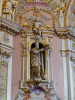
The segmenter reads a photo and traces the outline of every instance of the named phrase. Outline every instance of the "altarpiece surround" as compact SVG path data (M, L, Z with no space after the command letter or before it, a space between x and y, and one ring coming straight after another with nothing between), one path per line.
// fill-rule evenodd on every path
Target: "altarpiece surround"
M48 6L47 10L43 9L38 6L32 7L27 8L22 6L22 10L17 13L22 12L16 19L16 20L19 25L16 24L10 21L11 20L13 21L15 16L14 15L15 9L18 3L14 0L7 0L2 6L2 16L3 18L0 17L0 90L1 94L0 95L1 99L10 100L11 90L11 79L12 59L12 55L14 51L13 46L13 36L20 33L21 31L23 42L22 41L23 53L23 74L21 82L21 90L20 90L16 99L19 100L23 100L23 99L27 100L28 99L32 100L34 98L37 100L37 97L39 97L39 100L42 99L51 99L56 100L58 99L57 95L54 90L54 86L52 70L52 61L53 45L52 41L54 33L56 33L58 37L60 37L62 44L61 54L63 59L64 81L64 91L66 91L66 93L64 95L64 100L74 100L75 96L75 62L75 37L74 32L75 34L75 9L74 4L75 6L75 0L61 0L61 2L56 4L57 1L52 3L52 0L47 0L47 2L46 2L43 0L41 1L45 3L49 2L49 6L50 4L51 8L49 7ZM39 0L34 0L34 4L36 2L42 2ZM69 12L68 9L71 10L70 13L70 17L68 16L69 14L66 14ZM70 25L73 27L63 27L66 25ZM72 9L69 9L70 3L73 3L71 7L70 8ZM27 0L27 2L33 2L33 0ZM66 22L68 18L70 22ZM56 26L60 27L61 28L56 28ZM54 6L52 7L52 5L56 5ZM1 9L0 12L1 14ZM21 97L22 94L22 99Z
M38 95L38 91L40 92L39 97L45 98L46 94L46 93L50 93L50 91L52 91L51 94L52 92L52 97L49 98L55 98L55 100L58 100L57 95L54 90L54 85L52 73L52 58L53 46L52 39L54 34L54 30L56 18L52 15L51 18L49 18L41 13L44 12L46 15L46 13L49 14L47 12L42 9L38 6L34 7L33 7L31 11L31 9L24 13L18 17L20 20L18 20L18 23L23 26L24 30L21 32L23 40L22 44L23 50L23 74L21 82L21 87L22 91L24 91L26 93L30 93L30 97L32 98L33 97L37 97ZM40 88L43 89L43 86L46 90L42 92L41 92ZM50 25L50 23L52 24L51 26L47 24L48 22L48 20ZM27 99L26 98L25 95L22 99ZM44 24L44 19L47 22L45 23ZM22 98L17 97L17 99L21 99ZM31 14L28 15L29 11ZM34 88L36 89L36 92L34 92L35 91ZM18 96L20 95L19 93ZM58 24L59 26L59 23ZM33 91L32 90L33 88Z
M32 90L28 88L28 86L35 87L32 89L37 88L34 86L38 85L42 87L43 86L48 86L47 91L45 92L50 92L51 94L50 90L51 90L55 91L53 89L54 85L53 87L52 70L52 55L53 49L52 38L54 34L55 31L56 35L62 39L62 47L61 54L63 57L63 61L64 77L64 91L66 91L64 99L66 100L66 96L68 100L75 97L71 94L75 92L72 90L73 86L72 72L71 63L68 63L72 61L70 59L71 55L72 55L70 50L72 50L72 44L74 40L73 41L74 33L72 36L72 27L68 27L64 28L63 26L64 26L63 20L64 22L64 13L62 13L62 11L65 12L65 6L60 9L60 25L61 23L62 28L55 28L56 23L56 19L59 25L59 22L55 16L54 18L53 14L51 18L50 16L49 18L43 15L42 16L42 11L46 12L47 15L47 11L43 9L39 9L41 8L39 6L35 6L37 7L32 8L33 12L34 13L30 12L31 14L28 16L29 15L23 16L21 13L20 16L15 19L20 18L19 24L20 23L25 29L25 33L23 30L22 34L23 40L22 45L24 50L23 57L23 80L21 82L21 88L24 88L23 91L30 91ZM52 20L51 21L53 22L49 22L53 24L54 32L51 30L53 30L52 27L51 27L45 23L40 19L42 19L46 21ZM29 11L31 11L31 9L25 12L26 14ZM23 23L24 19L26 22L27 23ZM57 13L59 10L57 9L56 9ZM69 81L71 79L72 79L71 83ZM32 92L34 96L35 93ZM48 12L48 14L52 14L50 13ZM47 63L47 67L45 66ZM64 63L65 60L66 63ZM30 19L30 24L29 22ZM68 44L70 43L71 45ZM45 59L42 58L44 57ZM68 82L69 82L70 83L66 83ZM56 98L57 100L57 95ZM38 17L39 19L37 19ZM64 46L65 44L65 48ZM38 64L37 62L38 60ZM46 67L46 71L45 69ZM47 47L48 46L50 47ZM43 62L45 63L42 63Z

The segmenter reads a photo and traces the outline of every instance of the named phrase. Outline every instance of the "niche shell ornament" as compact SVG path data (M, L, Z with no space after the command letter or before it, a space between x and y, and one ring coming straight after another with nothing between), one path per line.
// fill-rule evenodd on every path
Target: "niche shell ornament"
M3 41L6 43L10 42L9 41L9 35L6 33L4 33L3 36Z

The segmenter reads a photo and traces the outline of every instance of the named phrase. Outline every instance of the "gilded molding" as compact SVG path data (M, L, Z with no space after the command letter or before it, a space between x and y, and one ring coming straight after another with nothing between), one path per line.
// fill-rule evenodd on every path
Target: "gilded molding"
M48 3L52 1L53 0L42 0L43 3Z
M60 50L60 52L66 54L70 53L75 54L75 52L71 50Z
M46 3L48 3L52 1L53 0L41 0L41 2ZM34 0L25 0L28 2L34 2Z
M18 18L24 14L22 13L25 13L29 11L34 10L34 8L29 9L25 10L18 15L15 19L15 23L17 23L17 20L20 19Z
M2 45L11 49L14 50L14 48L10 46L6 45L2 43L0 43L0 46L2 46Z
M20 23L19 23L21 26L22 20L23 19L22 16L20 16Z
M55 25L55 22L54 17L52 17L53 27L54 29Z
M3 53L0 49L0 55L4 58L6 58L3 56L6 56L7 59L8 58L10 57L10 51L9 53L5 51Z
M23 88L22 90L26 93L30 93L30 89L28 89L28 90Z
M62 10L63 14L65 13L66 5L63 6L65 7L60 7L59 3L57 3L57 9L56 7L55 12L59 13L58 14L59 17L60 15L60 10Z

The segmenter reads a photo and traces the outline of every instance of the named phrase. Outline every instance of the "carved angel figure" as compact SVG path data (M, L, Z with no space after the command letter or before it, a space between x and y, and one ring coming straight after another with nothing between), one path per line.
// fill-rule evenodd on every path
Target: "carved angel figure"
M34 35L40 35L41 37L42 33L42 30L47 29L49 32L51 30L49 25L47 25L44 27L40 21L38 17L37 17L33 23L32 26L31 26L26 23L24 23L24 27L31 28L33 32Z

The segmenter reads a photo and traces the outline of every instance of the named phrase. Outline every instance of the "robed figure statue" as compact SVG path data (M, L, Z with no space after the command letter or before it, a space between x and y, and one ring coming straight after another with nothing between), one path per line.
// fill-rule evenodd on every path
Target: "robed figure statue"
M36 41L33 45L32 43L31 52L31 76L30 74L32 80L33 79L37 79L35 80L40 79L44 79L44 75L45 65L45 51L44 47L41 43L37 42Z

